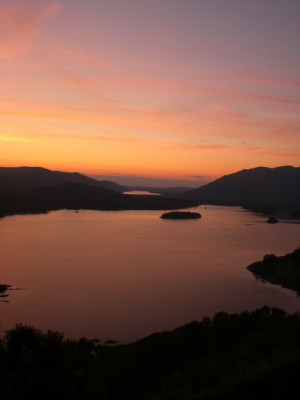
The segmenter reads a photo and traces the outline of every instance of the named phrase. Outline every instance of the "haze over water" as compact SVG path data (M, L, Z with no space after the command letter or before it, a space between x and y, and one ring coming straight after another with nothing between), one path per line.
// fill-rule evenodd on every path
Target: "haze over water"
M17 323L30 324L38 328L64 331L67 337L77 338L83 336L105 340L111 338L123 341L131 341L157 331L172 329L185 323L222 310L233 312L252 309L265 305L282 307L291 312L300 311L300 298L294 293L278 286L260 283L245 267L269 253L282 255L298 247L300 224L282 223L275 225L265 224L265 218L234 208L208 206L206 210L201 207L202 220L170 221L160 220L160 211L124 211L118 212L80 211L76 213L64 210L43 215L13 216L0 220L2 236L0 243L0 252L2 267L1 280L23 290L8 292L10 303L0 303L1 331L11 328Z

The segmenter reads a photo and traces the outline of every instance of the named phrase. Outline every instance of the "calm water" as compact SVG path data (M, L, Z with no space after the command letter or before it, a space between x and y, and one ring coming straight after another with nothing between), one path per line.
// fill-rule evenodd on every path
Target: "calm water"
M173 221L161 220L159 211L126 211L116 212L82 211L76 213L64 210L43 215L6 217L0 220L1 239L0 244L0 283L9 283L23 290L9 292L9 303L0 303L0 328L1 332L19 323L30 324L43 330L48 329L64 331L66 336L74 338L83 336L105 340L109 338L130 341L156 331L167 330L221 310L232 312L256 308L266 304L281 307L291 312L300 311L300 298L294 293L278 286L258 282L245 267L269 253L282 255L299 247L300 225L291 223L265 224L265 218L234 208L208 206L207 209L199 208L203 218L199 220Z
M123 194L136 195L145 195L143 196L147 195L147 196L151 195L151 196L155 195L158 196L162 196L160 195L162 194L153 192L145 191L126 191L124 192L123 193Z

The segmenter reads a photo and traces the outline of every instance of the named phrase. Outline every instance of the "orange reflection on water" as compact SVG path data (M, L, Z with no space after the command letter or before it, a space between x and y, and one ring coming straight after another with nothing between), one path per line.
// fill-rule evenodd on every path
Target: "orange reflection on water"
M275 226L264 223L264 218L233 208L207 206L199 208L203 218L196 221L164 221L159 218L160 211L131 211L109 212L85 211L58 211L44 215L8 217L0 220L1 236L0 247L1 269L1 281L26 290L8 292L10 303L0 303L2 332L17 323L31 324L39 328L61 330L69 337L111 338L129 341L157 331L171 329L185 323L222 310L233 312L259 307L266 304L285 308L290 311L299 311L300 299L293 293L274 285L265 285L255 280L245 267L269 253L283 254L297 247L300 225L281 223Z

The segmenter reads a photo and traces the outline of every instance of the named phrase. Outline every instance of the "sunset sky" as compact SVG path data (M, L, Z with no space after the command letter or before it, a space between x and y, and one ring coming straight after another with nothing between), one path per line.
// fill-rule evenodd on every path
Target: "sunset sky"
M300 61L300 0L35 0L0 0L0 89L1 102L0 145L1 166L41 166L55 170L76 171L90 175L126 178L133 177L159 181L196 185L238 170L260 166L299 165L300 151L299 117Z

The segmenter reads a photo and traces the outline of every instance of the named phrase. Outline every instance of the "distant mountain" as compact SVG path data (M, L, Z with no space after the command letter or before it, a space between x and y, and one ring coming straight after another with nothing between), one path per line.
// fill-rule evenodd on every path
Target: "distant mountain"
M246 169L223 177L201 187L184 193L186 197L208 203L215 204L250 205L251 207L255 205L265 205L277 207L300 207L300 168L289 166L281 166L283 167L272 168L260 167L247 170Z
M172 198L169 196L149 196L127 195L121 193L127 188L110 181L98 181L77 173L68 173L56 171L52 171L42 168L19 167L21 168L0 168L0 217L8 215L31 213L42 213L53 210L66 209L117 210L168 210L191 207L199 204L195 201L190 199L180 198Z
M77 172L73 173L54 171L39 167L20 167L12 168L0 167L0 191L7 193L19 192L26 188L31 188L55 186L66 183L76 183L91 186L99 186L122 193L125 188L120 185L111 181L99 181L88 177Z

